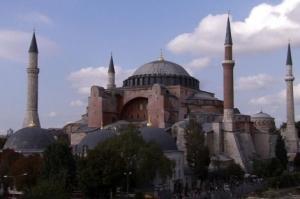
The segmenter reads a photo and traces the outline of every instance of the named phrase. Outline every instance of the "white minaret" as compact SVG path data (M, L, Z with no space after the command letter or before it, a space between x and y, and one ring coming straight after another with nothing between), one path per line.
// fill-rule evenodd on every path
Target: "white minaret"
M292 68L292 60L290 44L289 42L288 47L287 55L286 68L286 74L285 78L286 84L286 91L287 119L287 124L285 133L284 138L285 136L286 145L288 154L291 160L294 157L298 150L298 138L297 131L295 125L294 101L293 88L293 84L294 78Z
M29 62L27 70L28 81L27 84L27 106L24 121L23 123L23 127L40 127L40 123L38 113L38 76L39 72L38 63L38 49L35 34L34 32L33 35L30 46L29 51Z

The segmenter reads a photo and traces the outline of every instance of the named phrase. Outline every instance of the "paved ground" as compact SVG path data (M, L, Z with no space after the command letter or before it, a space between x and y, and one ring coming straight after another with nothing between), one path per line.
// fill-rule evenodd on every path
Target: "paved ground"
M267 191L260 193L261 194L256 194L252 196L247 197L247 199L262 199L266 198L283 199L300 199L300 186L296 187L295 187L283 189L274 190L276 189L271 189Z

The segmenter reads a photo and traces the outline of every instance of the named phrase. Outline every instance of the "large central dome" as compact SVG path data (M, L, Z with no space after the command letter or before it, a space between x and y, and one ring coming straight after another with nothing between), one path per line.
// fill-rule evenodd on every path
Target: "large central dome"
M181 66L175 63L169 61L163 60L156 60L158 61L153 61L149 63L147 63L143 65L136 70L133 75L137 75L156 74L175 75L177 75L190 76L186 70Z
M181 66L175 63L162 59L154 61L145 64L141 66L134 72L132 76L128 77L123 83L123 87L136 87L151 86L154 84L161 84L167 86L179 85L190 88L199 90L199 81L193 77L189 75L187 71Z

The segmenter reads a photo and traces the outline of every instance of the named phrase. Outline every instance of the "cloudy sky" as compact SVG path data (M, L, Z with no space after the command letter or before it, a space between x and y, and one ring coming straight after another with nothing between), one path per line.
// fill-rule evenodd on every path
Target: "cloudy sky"
M68 122L76 120L85 112L90 85L94 84L106 86L106 74L110 53L113 53L116 68L118 85L138 67L143 64L157 59L162 48L166 59L184 66L189 73L200 80L201 89L214 92L218 98L222 99L222 62L226 19L228 10L230 10L232 23L232 35L234 44L235 74L235 104L244 114L252 114L257 112L261 109L275 117L278 125L285 120L285 84L284 80L287 41L291 40L294 65L295 83L296 117L300 120L300 0L251 0L239 1L217 0L191 0L187 1L175 0L156 1L152 0L143 1L139 0L124 1L108 0L99 1L95 0L86 1L80 0L49 0L45 1L35 0L22 1L12 0L0 2L0 94L0 132L5 132L8 128L19 129L23 120L25 108L27 53L33 29L36 30L39 49L40 84L39 109L40 120L43 127L61 127Z

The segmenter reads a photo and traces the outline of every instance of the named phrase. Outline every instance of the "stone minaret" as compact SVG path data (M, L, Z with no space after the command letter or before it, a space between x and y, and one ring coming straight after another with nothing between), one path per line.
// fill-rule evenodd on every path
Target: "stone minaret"
M286 74L285 78L286 84L286 96L287 116L287 125L285 135L286 144L288 153L290 157L292 157L297 153L298 149L298 140L297 131L295 126L294 101L293 88L293 84L294 78L292 68L292 60L290 44L289 42L288 47L286 65Z
M29 62L27 70L28 79L27 86L27 106L24 120L23 125L23 127L40 127L40 123L38 113L38 76L39 72L38 63L38 49L35 34L34 32L33 35L30 46L29 51Z
M115 72L113 58L111 54L110 62L108 70L108 80L107 89L112 89L116 88L115 81Z
M228 16L227 23L225 42L225 57L223 63L222 61L223 68L223 72L224 78L223 76L224 94L224 114L223 118L224 126L224 130L229 131L233 131L234 125L233 127L234 109L234 89L233 74L233 70L235 62L232 58L232 48L233 44L231 34L230 21Z

